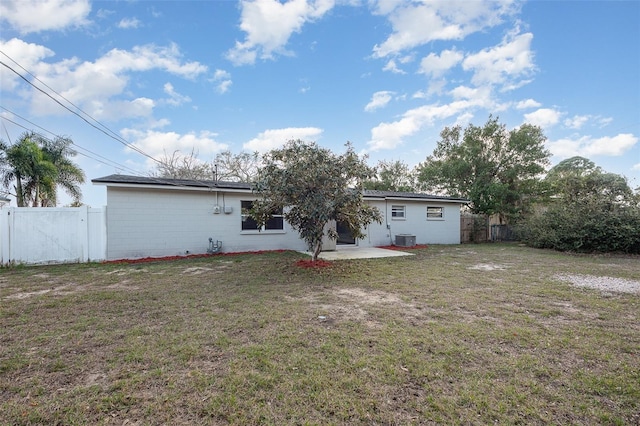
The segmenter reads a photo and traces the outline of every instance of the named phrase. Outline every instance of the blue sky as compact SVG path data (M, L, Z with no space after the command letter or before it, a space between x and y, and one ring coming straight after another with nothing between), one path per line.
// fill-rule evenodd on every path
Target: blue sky
M347 140L374 165L379 160L401 160L413 166L431 154L444 126L484 124L491 113L512 129L526 122L543 127L554 164L573 155L585 156L608 171L626 176L633 187L640 187L640 1L360 1L356 0L228 1L178 1L0 0L0 60L89 121L98 120L110 138L21 80L15 73L0 64L1 139L14 141L26 128L71 137L82 155L75 158L90 179L114 173L147 175L164 153L197 151L199 159L210 162L220 150L265 152L292 139L312 140L341 153ZM85 184L83 202L93 206L106 205L106 188ZM125 146L125 142L148 156Z

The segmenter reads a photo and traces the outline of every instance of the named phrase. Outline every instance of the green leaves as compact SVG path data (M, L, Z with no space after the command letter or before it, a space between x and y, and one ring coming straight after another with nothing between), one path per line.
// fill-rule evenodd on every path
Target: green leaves
M252 215L258 223L263 223L268 214L276 208L283 208L286 221L298 231L313 253L315 261L321 249L326 226L330 221L342 221L348 225L356 238L363 236L361 229L374 221L382 222L380 211L364 203L362 195L365 180L373 178L374 172L355 152L350 144L346 144L347 150L343 155L337 155L314 144L292 139L284 147L265 154L255 183L254 192L261 197L254 204ZM329 238L335 238L335 233L328 233Z
M550 153L544 149L545 136L539 127L526 124L517 129L507 131L505 126L499 123L497 118L490 117L486 124L482 127L470 125L464 130L459 126L444 129L441 133L441 139L433 153L426 161L418 166L418 179L420 188L432 192L471 199L470 207L473 213L498 214L506 218L515 218L528 208L533 200L540 192L539 176L543 173L549 161Z
M545 180L549 188L550 198L545 210L534 215L526 220L521 229L523 240L534 247L552 248L558 250L589 252L615 252L640 253L640 206L638 197L628 185L626 179L619 175L605 172L591 161L582 157L573 157L561 162L550 170Z
M77 153L70 147L73 143L69 138L60 138L50 141L35 133L24 133L15 145L0 144L0 179L4 187L10 190L12 185L18 206L55 206L57 198L57 187L60 186L73 197L75 201L79 201L81 197L81 191L79 185L84 182L84 173L69 158Z

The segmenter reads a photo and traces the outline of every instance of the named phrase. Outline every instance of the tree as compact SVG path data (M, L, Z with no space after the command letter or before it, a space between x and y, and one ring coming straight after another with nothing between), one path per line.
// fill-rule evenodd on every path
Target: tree
M574 157L561 162L550 170L545 179L550 189L550 197L543 209L527 218L520 228L521 239L531 246L566 251L640 253L640 196L634 193L623 176L605 172L591 161L582 157Z
M540 176L549 162L550 153L544 148L545 136L539 127L525 123L515 130L507 131L505 125L499 123L497 118L490 117L484 127L478 127L471 124L463 130L459 125L452 128L447 127L440 133L441 139L433 153L426 161L418 166L418 179L421 189L437 193L445 193L451 196L462 197L470 200L469 206L472 212L487 215L498 214L501 220L514 220L521 216L542 191Z
M608 205L622 201L629 201L633 196L633 192L624 177L616 174L605 172L593 162L583 157L577 156L562 161L550 169L545 179L549 187L550 194L566 203L594 201Z
M177 149L170 156L165 153L156 168L151 174L152 176L176 179L205 180L209 181L214 180L246 182L248 183L253 181L257 173L260 162L259 154L256 152L251 153L243 152L239 154L235 154L227 150L217 154L213 162L209 163L198 159L198 154L193 149L188 156L182 154Z
M400 160L392 161L381 160L375 168L376 176L372 179L365 181L365 189L407 192L412 192L416 190L414 173L410 170L408 165Z
M188 156L181 154L179 150L175 150L170 156L165 153L160 159L156 168L150 175L163 178L198 180L214 180L214 170L211 164L202 161L198 159L198 155L193 149Z
M373 172L355 152L350 144L346 144L347 150L343 155L336 155L314 143L292 140L280 149L273 150L263 156L263 165L259 170L255 185L255 193L261 197L254 202L251 214L260 225L264 225L271 216L273 211L283 211L284 217L291 226L298 231L312 253L312 260L316 261L322 247L322 240L329 221L343 222L357 239L364 237L362 229L374 221L381 223L382 217L378 209L365 203L363 199L363 182L373 177ZM337 239L337 231L329 229L325 232L330 239Z
M73 142L68 138L59 137L53 140L42 139L40 143L44 157L53 164L56 170L54 181L55 185L43 186L39 191L39 196L34 201L39 202L41 206L55 206L57 203L57 187L61 187L73 200L73 203L78 204L82 197L82 192L80 186L85 180L85 175L82 169L69 159L78 153L72 148Z
M53 140L48 140L34 132L27 132L22 135L13 146L0 141L0 180L9 193L16 197L16 202L19 207L30 206L55 206L57 199L57 187L60 186L65 190L77 201L81 199L81 190L79 184L84 183L84 173L69 158L77 153L71 147L73 142L67 138L57 138Z
M257 175L261 162L260 157L258 152L242 152L235 155L227 150L217 154L214 162L218 177L220 180L244 182L248 183L254 181Z

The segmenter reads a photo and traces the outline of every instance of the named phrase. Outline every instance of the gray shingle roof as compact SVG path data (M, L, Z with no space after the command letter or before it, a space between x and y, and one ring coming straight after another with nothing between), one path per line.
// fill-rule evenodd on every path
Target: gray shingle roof
M252 185L248 183L206 180L176 179L154 177L134 176L128 175L114 174L108 176L92 179L92 183L103 183L107 184L111 183L120 184L147 185L176 186L206 188L217 188L240 189L252 190Z
M105 177L97 178L92 180L93 183L108 184L114 184L168 186L180 187L234 189L251 191L253 186L250 183L206 180L172 179L167 178L134 176L126 175L114 174ZM462 198L433 195L422 193L374 190L364 190L364 196L368 197L383 198L414 199L452 201L466 204L469 200Z

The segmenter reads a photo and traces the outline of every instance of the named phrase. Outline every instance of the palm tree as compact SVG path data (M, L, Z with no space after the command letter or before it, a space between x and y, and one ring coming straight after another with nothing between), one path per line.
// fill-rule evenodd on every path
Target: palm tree
M73 144L72 140L68 138L57 138L53 141L43 140L42 147L43 152L48 159L57 169L57 176L52 191L45 191L41 192L41 205L56 205L57 197L56 186L60 186L68 195L72 197L75 203L79 203L82 196L80 185L85 182L85 175L82 169L81 169L68 158L76 155L76 151L71 147Z
M7 189L13 187L15 197L18 206L55 206L57 198L57 185L61 186L73 197L76 202L81 199L81 191L79 185L84 182L84 172L67 158L77 153L70 147L73 142L66 138L57 138L53 141L49 141L31 131L22 135L16 144L8 145L0 140L0 182Z

